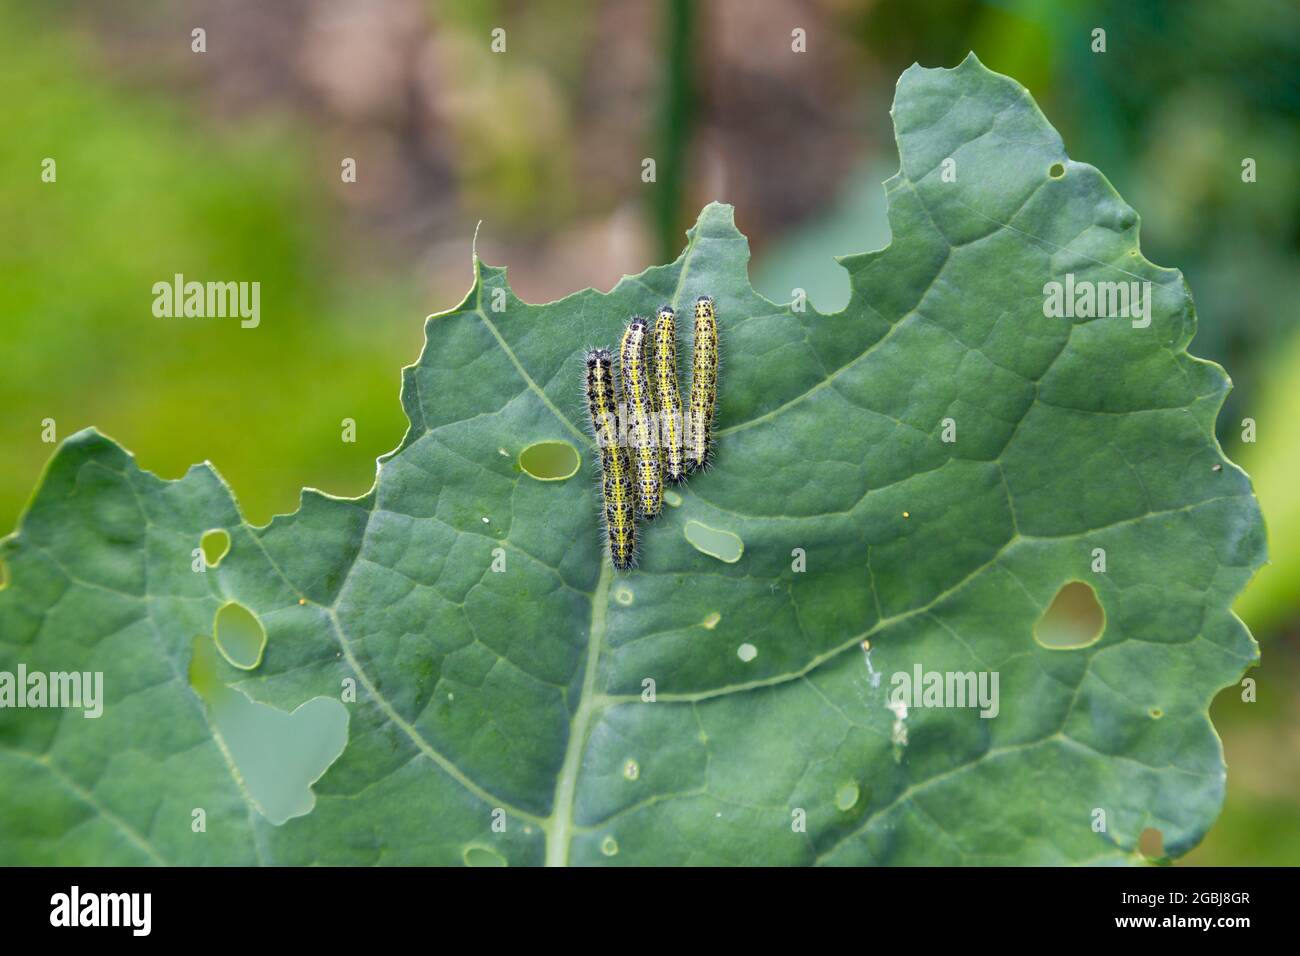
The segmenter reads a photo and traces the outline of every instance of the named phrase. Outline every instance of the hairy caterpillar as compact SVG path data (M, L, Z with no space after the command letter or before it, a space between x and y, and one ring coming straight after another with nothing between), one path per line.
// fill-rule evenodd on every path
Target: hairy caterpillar
M663 479L658 440L654 425L656 417L648 365L648 323L643 316L634 316L625 331L620 350L623 396L625 403L627 437L635 482L637 511L649 521L661 514L663 504Z
M718 332L713 297L701 296L696 300L691 384L688 415L685 431L685 464L688 472L707 467L711 459L712 425L716 401L718 352Z
M609 351L604 349L593 349L586 354L586 392L592 427L601 454L602 486L606 531L612 563L617 570L628 570L634 562L635 538L635 523L633 481L627 449L621 444L618 420L619 396Z
M676 312L665 304L658 309L653 334L654 388L659 420L659 432L662 461L666 480L674 485L685 479L682 406L678 385L676 339Z

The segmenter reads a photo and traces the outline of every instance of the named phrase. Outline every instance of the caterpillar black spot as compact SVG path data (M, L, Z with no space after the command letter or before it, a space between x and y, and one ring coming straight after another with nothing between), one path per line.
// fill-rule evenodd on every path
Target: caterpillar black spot
M682 406L678 383L676 340L676 312L665 304L658 309L653 334L653 363L654 389L659 422L658 432L665 478L670 483L677 484L684 480L686 474L684 454Z
M711 461L712 427L717 395L718 331L713 297L701 296L696 300L692 365L692 376L685 434L685 465L688 472L707 467Z
M626 428L634 479L637 511L649 521L659 516L663 506L663 479L658 438L655 427L656 416L649 372L648 324L644 317L634 316L624 332L620 352L623 394L627 419Z
M613 566L618 570L626 570L633 566L635 553L635 497L627 447L621 444L618 417L619 393L614 377L611 357L608 350L594 349L586 354L586 392L592 428L601 455L602 487L606 534Z

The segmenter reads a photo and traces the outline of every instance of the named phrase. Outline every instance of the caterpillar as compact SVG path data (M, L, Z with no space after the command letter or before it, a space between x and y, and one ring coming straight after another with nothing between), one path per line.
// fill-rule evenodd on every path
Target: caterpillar
M654 425L656 417L648 365L648 322L643 316L634 316L624 332L620 350L623 396L625 402L627 435L635 483L637 512L649 521L658 517L663 508L663 479L658 440Z
M665 304L658 309L653 335L654 389L659 421L658 431L665 477L668 482L674 484L682 482L685 477L682 406L678 385L676 341L676 312Z
M634 564L635 530L634 496L628 450L620 442L618 415L619 396L609 351L604 349L593 349L586 353L586 392L592 428L601 454L602 489L605 517L605 527L612 563L616 570L627 570Z
M701 296L696 300L691 384L688 415L685 431L685 465L688 473L708 466L711 460L712 425L716 403L718 350L718 332L713 297Z

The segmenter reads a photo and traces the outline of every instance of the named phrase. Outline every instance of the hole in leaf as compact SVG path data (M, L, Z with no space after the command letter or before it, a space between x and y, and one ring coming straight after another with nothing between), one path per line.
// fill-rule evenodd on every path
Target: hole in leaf
M721 615L717 612L712 612L701 621L701 626L706 629L710 630L714 630L721 619Z
M231 541L229 533L223 529L213 529L204 533L201 538L200 545L203 552L204 560L208 567L217 567L221 561L230 550Z
M634 600L634 596L631 590L625 587L616 590L614 596L616 601L620 604L626 606L630 606Z
M841 812L846 812L852 809L858 802L860 798L860 788L856 782L849 782L842 785L837 789L835 797L835 805Z
M703 553L727 563L736 563L743 553L743 540L737 535L729 531L712 528L696 520L687 521L684 527L684 535L691 545Z
M1089 584L1077 580L1066 583L1056 594L1047 610L1035 625L1033 634L1036 641L1043 646L1051 649L1066 650L1083 648L1096 643L1104 630L1105 615L1094 590Z
M1139 838L1138 845L1139 852L1147 859L1156 860L1164 858L1165 854L1163 846L1163 835L1161 831L1155 828L1149 827L1142 831Z
M665 503L674 508L681 506L683 500L680 494L670 489L664 490L664 499Z
M606 836L602 841L601 846L601 852L606 856L611 857L617 855L619 849L618 844L614 837L610 836Z
M758 653L757 649L753 644L747 643L742 643L737 649L737 655L741 661L747 663L755 659Z
M1054 179L1059 179L1063 177L1065 173L1065 166L1061 163L1053 163L1049 169L1049 176Z
M214 641L222 655L232 666L245 670L252 670L260 665L266 644L265 630L258 618L247 608L235 601L230 601L219 608L214 619Z
M193 640L189 674L190 685L206 704L210 719L241 782L258 811L276 826L311 812L316 802L312 787L341 754L347 744L349 715L341 701L324 697L311 698L290 713L252 699L225 684L220 675L220 660L211 639L199 636Z
M474 867L505 867L507 863L504 857L493 850L479 846L470 846L463 852L463 858L467 866Z
M579 470L581 459L576 449L565 441L546 441L533 444L523 450L519 457L519 465L525 473L540 481L561 481L570 478Z
M1154 707L1149 710L1149 716L1153 719L1161 719L1164 715L1163 710L1159 708Z

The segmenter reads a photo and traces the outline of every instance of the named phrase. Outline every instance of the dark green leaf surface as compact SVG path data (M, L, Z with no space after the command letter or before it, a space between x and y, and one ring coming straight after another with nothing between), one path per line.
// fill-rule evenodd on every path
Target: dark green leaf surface
M412 426L365 498L344 501L306 490L298 512L252 528L209 466L163 482L95 431L74 435L55 454L17 533L1 544L9 582L0 595L0 669L104 671L105 715L53 710L0 710L0 862L377 864L1038 863L1130 861L1145 827L1161 829L1168 854L1185 853L1216 818L1226 771L1206 705L1256 659L1256 645L1228 607L1263 558L1263 526L1246 476L1222 456L1211 429L1229 383L1220 368L1187 355L1195 314L1180 273L1151 266L1137 251L1137 218L1096 169L1072 161L1024 89L969 59L955 70L909 69L893 106L902 169L887 185L893 242L883 251L847 257L853 301L834 317L777 307L751 290L747 246L725 205L706 207L678 261L541 307L514 298L503 270L476 263L476 284L460 307L428 319L425 353L403 376L402 401ZM626 318L669 302L684 312L701 293L716 297L723 346L716 464L642 533L639 569L615 576L604 556L581 393L583 347L615 345ZM204 653L222 682L285 713L356 683L343 753L314 784L315 806L277 827L262 814L190 673L196 638L210 639L217 610L232 600L254 612L267 632L263 659L249 671ZM990 720L971 709L890 709L890 676L920 664L927 671L997 671L1001 710ZM1154 320L1045 318L1042 286L1069 273L1081 279L1151 281ZM1107 616L1102 639L1087 648L1056 651L1034 641L1034 624L1069 580L1091 583ZM536 481L516 466L523 448L552 439L576 445L584 470L570 480ZM740 538L739 558L719 561L687 541L687 522ZM230 549L218 566L196 574L191 553L211 528L229 531ZM204 808L207 832L192 832L193 809ZM1106 573L1091 570L1095 548L1107 552ZM955 421L956 442L941 440L944 418Z

